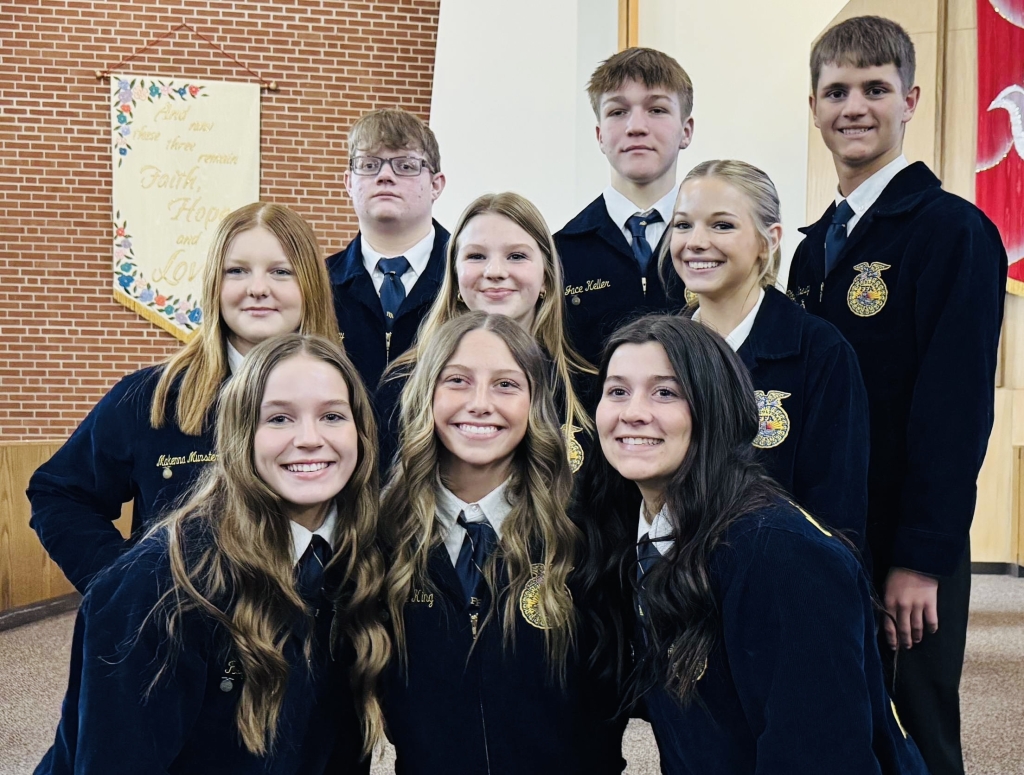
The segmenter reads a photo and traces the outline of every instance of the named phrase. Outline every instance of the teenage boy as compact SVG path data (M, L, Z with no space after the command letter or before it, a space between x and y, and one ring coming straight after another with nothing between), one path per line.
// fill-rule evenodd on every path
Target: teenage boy
M445 247L450 234L431 217L432 205L444 190L445 178L441 172L438 144L432 131L421 119L401 109L378 109L364 115L352 126L349 135L349 169L344 175L344 184L356 212L360 232L344 250L327 258L336 312L346 351L372 394L386 366L413 343L419 323L438 292L445 270Z
M589 362L598 363L605 340L626 318L648 312L678 311L684 304L682 286L670 266L663 286L658 270L659 246L671 220L678 186L676 182L677 153L689 145L693 131L693 87L689 76L671 56L648 48L629 48L603 61L593 73L586 89L597 120L596 139L611 168L611 185L554 236L563 264L568 331L572 343Z
M911 39L897 23L877 17L857 17L829 29L811 53L811 108L815 124L832 154L840 182L835 201L816 224L801 230L807 235L795 254L789 280L790 294L810 311L834 323L856 350L869 397L871 447L867 536L877 589L894 621L885 620L879 644L891 667L899 655L892 696L905 727L918 744L933 775L964 772L960 739L959 686L965 646L970 584L969 532L976 500L976 483L993 421L996 353L1003 309L1007 256L994 226L975 206L941 189L940 182L924 163L909 164L902 152L905 125L913 116L921 91L914 85L915 55Z

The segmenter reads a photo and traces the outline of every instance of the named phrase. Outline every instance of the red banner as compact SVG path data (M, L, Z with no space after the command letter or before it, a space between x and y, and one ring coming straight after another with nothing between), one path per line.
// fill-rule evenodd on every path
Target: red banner
M1024 0L978 0L978 130L977 135L976 204L997 224L1007 250L1010 264L1007 290L1024 297Z

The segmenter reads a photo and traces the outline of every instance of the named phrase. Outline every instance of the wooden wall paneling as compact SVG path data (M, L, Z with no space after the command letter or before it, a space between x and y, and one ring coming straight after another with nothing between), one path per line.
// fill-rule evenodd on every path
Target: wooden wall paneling
M60 443L13 442L0 444L0 612L62 596L75 591L57 566L48 557L29 524L31 512L29 503L24 493L32 473L60 447ZM122 516L114 523L124 536L130 533L132 503L126 503L122 509Z

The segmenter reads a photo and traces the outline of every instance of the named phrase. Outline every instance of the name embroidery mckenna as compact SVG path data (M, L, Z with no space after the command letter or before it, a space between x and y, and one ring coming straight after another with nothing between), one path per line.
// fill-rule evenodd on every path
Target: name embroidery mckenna
M567 285L565 289L564 296L572 296L591 291L601 290L610 287L611 283L600 278L585 281L585 285Z
M160 455L156 464L157 467L165 468L177 465L215 462L217 459L217 453L200 453L196 451L192 451L186 456L178 456Z

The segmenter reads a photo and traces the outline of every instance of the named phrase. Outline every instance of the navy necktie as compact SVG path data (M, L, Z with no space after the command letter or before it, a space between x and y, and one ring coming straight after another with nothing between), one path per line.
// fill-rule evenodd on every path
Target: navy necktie
M466 530L466 535L455 565L455 569L463 589L467 604L475 595L483 577L482 568L497 542L497 536L492 526L487 522L467 522L461 512L456 522Z
M648 531L641 539L637 546L638 560L637 579L639 583L648 574L654 566L656 562L663 557L656 547L654 541L649 541L650 535Z
M410 267L408 260L403 256L391 258L383 258L378 261L377 268L385 275L380 291L380 298L383 310L385 314L387 331L391 330L400 307L406 296L406 292L401 277Z
M315 609L319 609L327 599L324 590L324 569L331 559L332 553L331 547L322 536L314 534L309 545L299 561L296 570L296 586L301 597Z
M845 198L837 207L833 215L831 223L826 234L825 243L825 271L827 276L836 265L840 254L848 236L847 224L854 215L854 211Z
M627 226L633 237L631 246L634 256L638 263L642 275L646 276L648 266L653 254L652 248L646 237L646 227L652 223L660 223L663 219L656 209L645 215L635 215L627 219Z

